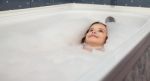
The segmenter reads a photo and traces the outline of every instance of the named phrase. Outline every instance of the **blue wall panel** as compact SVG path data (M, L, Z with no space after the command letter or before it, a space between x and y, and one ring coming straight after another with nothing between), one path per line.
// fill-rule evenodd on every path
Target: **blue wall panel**
M54 0L54 4L59 4L68 3L72 3L72 0Z
M146 7L150 7L150 0L0 0L0 10L4 10L17 9L24 8L35 7L49 5L61 4L68 3L81 3L96 4L102 4L113 5L128 6L137 6Z
M2 2L4 1L0 0L0 10L2 10Z
M42 6L49 5L50 1L49 3L49 0L31 0L31 7L35 7Z
M30 0L2 0L1 3L1 10L15 9L26 8L30 7Z
M78 3L82 3L95 4L110 4L110 0L77 0L74 2Z

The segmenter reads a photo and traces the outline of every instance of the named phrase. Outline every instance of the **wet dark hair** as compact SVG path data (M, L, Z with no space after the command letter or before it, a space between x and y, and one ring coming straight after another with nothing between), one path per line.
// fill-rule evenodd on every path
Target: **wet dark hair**
M107 25L104 24L100 22L96 22L92 23L89 27L89 28L86 32L84 37L82 38L81 43L84 43L85 41L86 35L89 31L92 26L96 24L101 24L105 26L107 29ZM106 44L106 42L108 38L108 36L106 36L104 44L105 42Z

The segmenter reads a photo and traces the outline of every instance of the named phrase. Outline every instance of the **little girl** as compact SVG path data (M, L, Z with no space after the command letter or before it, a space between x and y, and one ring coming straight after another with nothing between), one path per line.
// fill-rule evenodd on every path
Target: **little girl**
M98 50L103 51L104 49L104 45L106 42L108 38L107 31L107 25L104 24L100 22L95 22L91 24L89 28L85 34L86 35L82 38L81 42L83 45L83 49L87 50L88 51Z

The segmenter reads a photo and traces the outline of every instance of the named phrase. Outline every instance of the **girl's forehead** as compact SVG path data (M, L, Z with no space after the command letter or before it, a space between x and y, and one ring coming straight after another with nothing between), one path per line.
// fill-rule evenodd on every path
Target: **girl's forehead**
M106 27L102 24L95 24L91 26L91 28L95 28L106 29Z

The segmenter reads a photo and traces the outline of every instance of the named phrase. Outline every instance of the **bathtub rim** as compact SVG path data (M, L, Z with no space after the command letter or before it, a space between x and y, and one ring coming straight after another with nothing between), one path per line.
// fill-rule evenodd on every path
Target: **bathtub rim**
M31 19L43 17L43 16L56 14L69 11L69 12L72 11L96 11L100 12L101 9L103 11L101 12L106 12L121 13L134 14L132 15L147 17L148 20L150 17L150 8L133 7L119 6L102 5L90 4L83 4L71 3L67 3L69 4L65 4L55 5L49 6L37 7L24 9L12 10L4 11L0 11L0 24L7 24L9 22L16 22L18 21L16 20L14 20L11 18L8 17L13 17L17 16L15 17L22 16L20 17L19 17L20 19L20 20L18 19L19 22L21 20L25 20L27 18L21 18L23 16L23 15L28 17L27 20L29 18ZM9 19L11 21L6 21ZM142 10L143 12L140 11Z
M52 13L57 12L69 10L86 10L84 9L89 10L101 10L115 12L126 12L140 14L149 15L150 13L150 8L141 7L137 7L123 6L116 6L106 5L90 4L73 3L68 3L66 4L51 5L47 6L36 7L30 8L18 9L14 10L0 11L0 17L3 16L9 16L22 14L35 13L39 12L40 13L44 11L47 11ZM142 11L144 12L141 12Z

